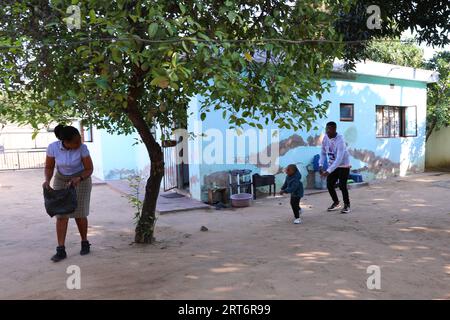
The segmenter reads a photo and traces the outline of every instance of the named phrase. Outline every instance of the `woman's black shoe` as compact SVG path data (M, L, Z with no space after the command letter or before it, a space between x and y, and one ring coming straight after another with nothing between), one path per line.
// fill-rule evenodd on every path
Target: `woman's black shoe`
M65 249L65 246L58 246L56 249L56 254L50 259L54 262L58 262L66 258L67 256Z
M82 241L81 244L81 248L80 255L86 255L90 253L90 245L89 241Z

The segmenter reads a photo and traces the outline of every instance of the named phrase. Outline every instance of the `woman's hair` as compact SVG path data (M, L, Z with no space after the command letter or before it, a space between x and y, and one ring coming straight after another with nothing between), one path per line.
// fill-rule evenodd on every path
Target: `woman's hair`
M55 137L56 136L59 140L64 141L71 141L74 137L79 136L80 136L80 133L77 128L76 128L72 126L67 126L60 124L54 128Z

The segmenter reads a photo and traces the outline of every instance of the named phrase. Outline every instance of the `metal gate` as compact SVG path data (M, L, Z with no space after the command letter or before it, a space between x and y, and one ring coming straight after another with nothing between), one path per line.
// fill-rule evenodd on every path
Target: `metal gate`
M9 151L5 151L2 153L0 153L0 170L12 170L45 168L46 150L17 150L13 151L11 150Z
M175 144L170 146L163 146L164 158L164 174L163 185L164 191L168 191L175 188L178 188L178 181L176 157L177 148Z

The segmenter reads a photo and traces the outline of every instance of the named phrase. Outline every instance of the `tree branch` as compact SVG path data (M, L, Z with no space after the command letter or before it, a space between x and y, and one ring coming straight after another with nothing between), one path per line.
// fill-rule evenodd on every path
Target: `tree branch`
M127 98L127 105L126 112L133 125L137 130L145 145L149 154L151 161L161 161L160 152L161 154L161 148L151 133L150 127L145 120L138 106L138 100L142 97L144 90L143 82L145 73L142 69L136 66L133 66L133 74L130 80Z

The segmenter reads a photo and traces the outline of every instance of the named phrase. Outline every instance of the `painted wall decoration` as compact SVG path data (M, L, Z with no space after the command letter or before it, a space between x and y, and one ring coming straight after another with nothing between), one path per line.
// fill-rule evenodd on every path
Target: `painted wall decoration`
M338 125L338 132L344 135L351 157L352 170L361 173L366 181L373 179L424 171L426 102L426 83L422 82L366 76L357 76L352 80L330 80L332 87L331 91L322 98L332 101L326 118L318 120L315 124L317 130L304 131L280 130L280 137L276 144L258 145L258 153L266 155L271 153L274 147L279 147L279 165L276 175L277 185L281 186L284 179L283 169L290 163L297 164L301 172L304 184L308 187L312 187L314 182L311 164L314 155L319 154L325 126L328 121L335 121ZM407 137L377 138L376 125L377 118L376 105L389 105L403 107L415 106L417 110L417 136ZM235 169L249 169L256 173L265 174L265 166L257 163L203 164L196 166L201 186L191 195L195 198L204 200L208 188L213 185L226 186L228 182L228 171ZM202 124L202 128L214 128L223 132L227 129L227 122L221 118L220 114L210 114ZM354 121L340 121L340 103L350 103L354 105ZM192 111L190 121L198 120L196 110L198 106L195 100L190 105ZM249 158L251 148L247 148L237 151L241 158ZM205 149L209 142L201 141L200 145ZM268 124L267 129L276 128L276 124Z

